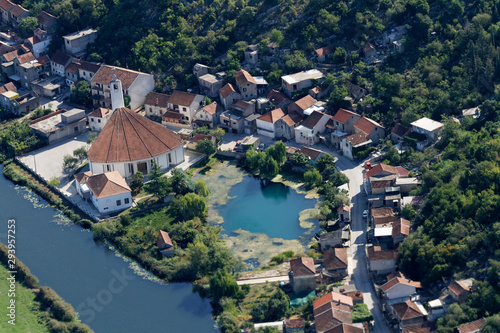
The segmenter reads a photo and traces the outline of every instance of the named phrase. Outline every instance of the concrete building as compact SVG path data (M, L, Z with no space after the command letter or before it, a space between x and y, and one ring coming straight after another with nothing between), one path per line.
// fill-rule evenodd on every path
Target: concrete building
M86 131L86 122L85 111L80 109L75 109L68 111L64 109L60 109L60 110L32 121L31 122L30 126L35 133L48 138L49 144L54 143L54 142L78 135Z
M311 145L315 144L319 142L319 134L325 131L326 125L331 116L315 111L305 119L300 126L295 127L295 142L302 144Z
M291 98L293 94L307 88L317 85L318 80L324 77L323 73L316 69L311 69L311 70L299 72L294 74L288 75L282 77L282 84L283 90L286 95Z
M57 75L63 77L65 77L65 70L66 68L71 62L74 58L60 51L56 51L56 52L51 58L51 71L53 75Z
M8 91L2 94L3 103L7 104L6 110L7 110L17 115L25 114L30 112L34 110L40 106L39 97L34 91L29 91L25 90L18 90L18 92Z
M39 57L46 54L49 46L51 42L51 38L46 31L39 28L37 28L34 32L33 36L26 39L24 44L29 47L35 58Z
M181 91L174 91L170 96L168 102L168 107L169 111L181 115L181 120L186 124L191 125L194 119L196 112L202 105L205 96Z
M417 133L426 135L427 139L431 141L436 141L441 130L444 124L425 117L411 123L412 128L412 132L416 132Z
M284 117L284 112L280 109L275 109L261 116L256 120L257 132L260 135L266 136L268 137L275 138L276 136L275 130L276 122L280 119Z
M50 76L49 78L42 80L36 80L31 83L31 89L40 96L45 96L43 97L51 98L60 93L61 93L61 89L64 83L64 81L61 77L57 76Z
M108 121L112 114L112 110L110 109L103 108L99 108L95 110L88 114L89 128L93 131L101 131L104 127Z
M302 121L302 117L295 112L291 112L280 119L275 123L275 137L288 140L291 140L295 138L295 129Z
M206 95L213 98L218 96L219 91L222 87L223 83L223 79L222 78L215 75L210 74L206 74L204 75L199 77L198 80L199 84L203 90Z
M233 133L240 134L243 132L244 128L245 119L243 116L232 113L229 111L225 111L220 114L220 127L224 129L227 132Z
M69 55L78 56L86 53L87 47L89 44L94 42L97 37L97 30L93 29L86 29L64 36L63 35L64 42L65 52L69 54Z

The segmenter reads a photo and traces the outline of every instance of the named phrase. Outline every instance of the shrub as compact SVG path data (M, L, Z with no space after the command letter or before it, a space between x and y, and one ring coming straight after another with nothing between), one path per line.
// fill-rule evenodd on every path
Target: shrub
M65 302L56 292L49 287L43 286L36 297L36 300L39 301L42 306L46 308L49 308L55 319L68 322L72 321L77 319L77 314L73 308L70 304Z
M360 323L373 320L373 316L369 310L368 309L367 305L363 303L358 304L354 305L352 315L352 319L353 323Z

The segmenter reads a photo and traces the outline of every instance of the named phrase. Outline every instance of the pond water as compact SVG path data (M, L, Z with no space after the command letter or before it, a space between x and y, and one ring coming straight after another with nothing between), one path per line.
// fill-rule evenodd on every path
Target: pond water
M245 176L242 181L232 187L228 195L230 199L223 205L216 205L215 208L224 221L222 225L226 234L230 235L234 230L241 229L249 231L253 233L262 233L272 238L279 238L287 240L299 239L308 229L301 228L299 220L299 213L304 210L314 208L317 201L316 199L306 199L306 195L295 190L281 183L263 182L259 179L251 176Z
M0 175L0 229L0 241L6 244L7 219L16 219L16 253L19 259L24 262L39 279L41 284L51 287L80 313L80 319L98 333L123 332L217 332L212 316L209 301L192 292L191 284L165 284L150 275L134 262L120 256L107 246L94 244L91 232L74 225L38 196L21 187L16 186ZM0 166L1 175L4 166Z

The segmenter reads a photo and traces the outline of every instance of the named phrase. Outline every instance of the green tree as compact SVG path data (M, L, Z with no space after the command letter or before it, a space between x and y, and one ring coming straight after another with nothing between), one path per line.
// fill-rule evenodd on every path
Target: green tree
M259 173L261 178L264 179L270 180L277 176L279 172L279 168L277 163L271 156L267 155L265 159L262 162L259 167Z
M65 155L63 159L63 170L67 171L65 172L70 172L75 170L78 164L78 159L70 155Z
M144 177L142 172L141 171L137 171L133 176L132 180L130 184L130 187L132 191L132 194L135 195L139 194L142 189L144 185Z
M88 107L90 106L92 102L90 98L91 88L90 90L90 85L87 81L83 80L79 81L71 91L70 98L72 102Z
M290 158L290 163L295 166L300 167L306 168L311 167L311 164L308 157L305 155L301 153L294 153Z
M270 146L266 149L266 153L274 159L278 164L278 165L282 165L286 160L286 146L283 142L279 141L274 144Z
M183 170L179 168L174 168L171 173L171 176L168 183L171 190L177 194L181 194L183 195L189 192L194 192L196 189L195 184Z
M253 149L249 149L246 153L245 162L245 167L249 169L251 171L255 171L259 170L260 165L262 165L266 157L265 153L260 151L258 152Z
M233 276L226 271L219 270L210 278L209 289L210 294L215 301L219 300L223 297L233 297L237 294L240 289Z
M208 197L210 193L209 189L208 189L206 184L204 180L202 179L199 180L195 182L196 192L199 195L203 197Z
M87 157L87 150L85 147L81 147L76 149L73 151L73 156L77 158L79 162L80 162L86 159Z
M33 34L33 32L38 26L38 21L36 17L35 17L30 16L23 19L19 22L19 29L21 33L24 37L27 37Z
M207 208L204 198L194 193L188 193L185 195L179 195L175 197L170 206L170 210L180 218L185 221L192 219L196 217L200 218L204 218L206 214Z
M212 141L207 139L202 139L204 140L199 140L196 145L196 149L197 151L210 156L215 153L217 149Z
M349 183L349 179L344 173L340 172L336 172L329 176L329 181L332 185L337 187L347 183L348 185Z
M281 46L282 43L284 39L284 37L281 31L276 29L273 29L270 34L270 38L272 42L276 43L279 46L277 47Z
M52 177L48 183L46 183L50 186L54 187L58 187L60 183L60 180L55 177Z
M315 187L321 185L323 181L323 179L319 171L315 169L313 169L313 170L305 172L304 175L305 187L310 188Z
M144 185L145 191L155 196L159 199L165 197L170 190L168 185L168 181L167 177L165 177L161 171L159 166L155 160L153 160L153 164L150 172L147 177L149 181Z
M335 170L335 158L331 155L327 153L321 155L315 163L315 168L321 173L333 173Z

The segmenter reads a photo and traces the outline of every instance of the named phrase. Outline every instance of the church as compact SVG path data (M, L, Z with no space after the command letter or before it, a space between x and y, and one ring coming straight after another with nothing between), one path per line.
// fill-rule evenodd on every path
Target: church
M121 83L114 74L110 84L110 90L112 109L112 115L93 144L88 152L90 170L94 175L114 171L118 171L122 177L127 178L132 177L136 172L140 171L145 175L149 173L155 160L161 169L165 170L184 161L183 143L179 135L157 123L135 113L129 109L124 107L124 102Z

